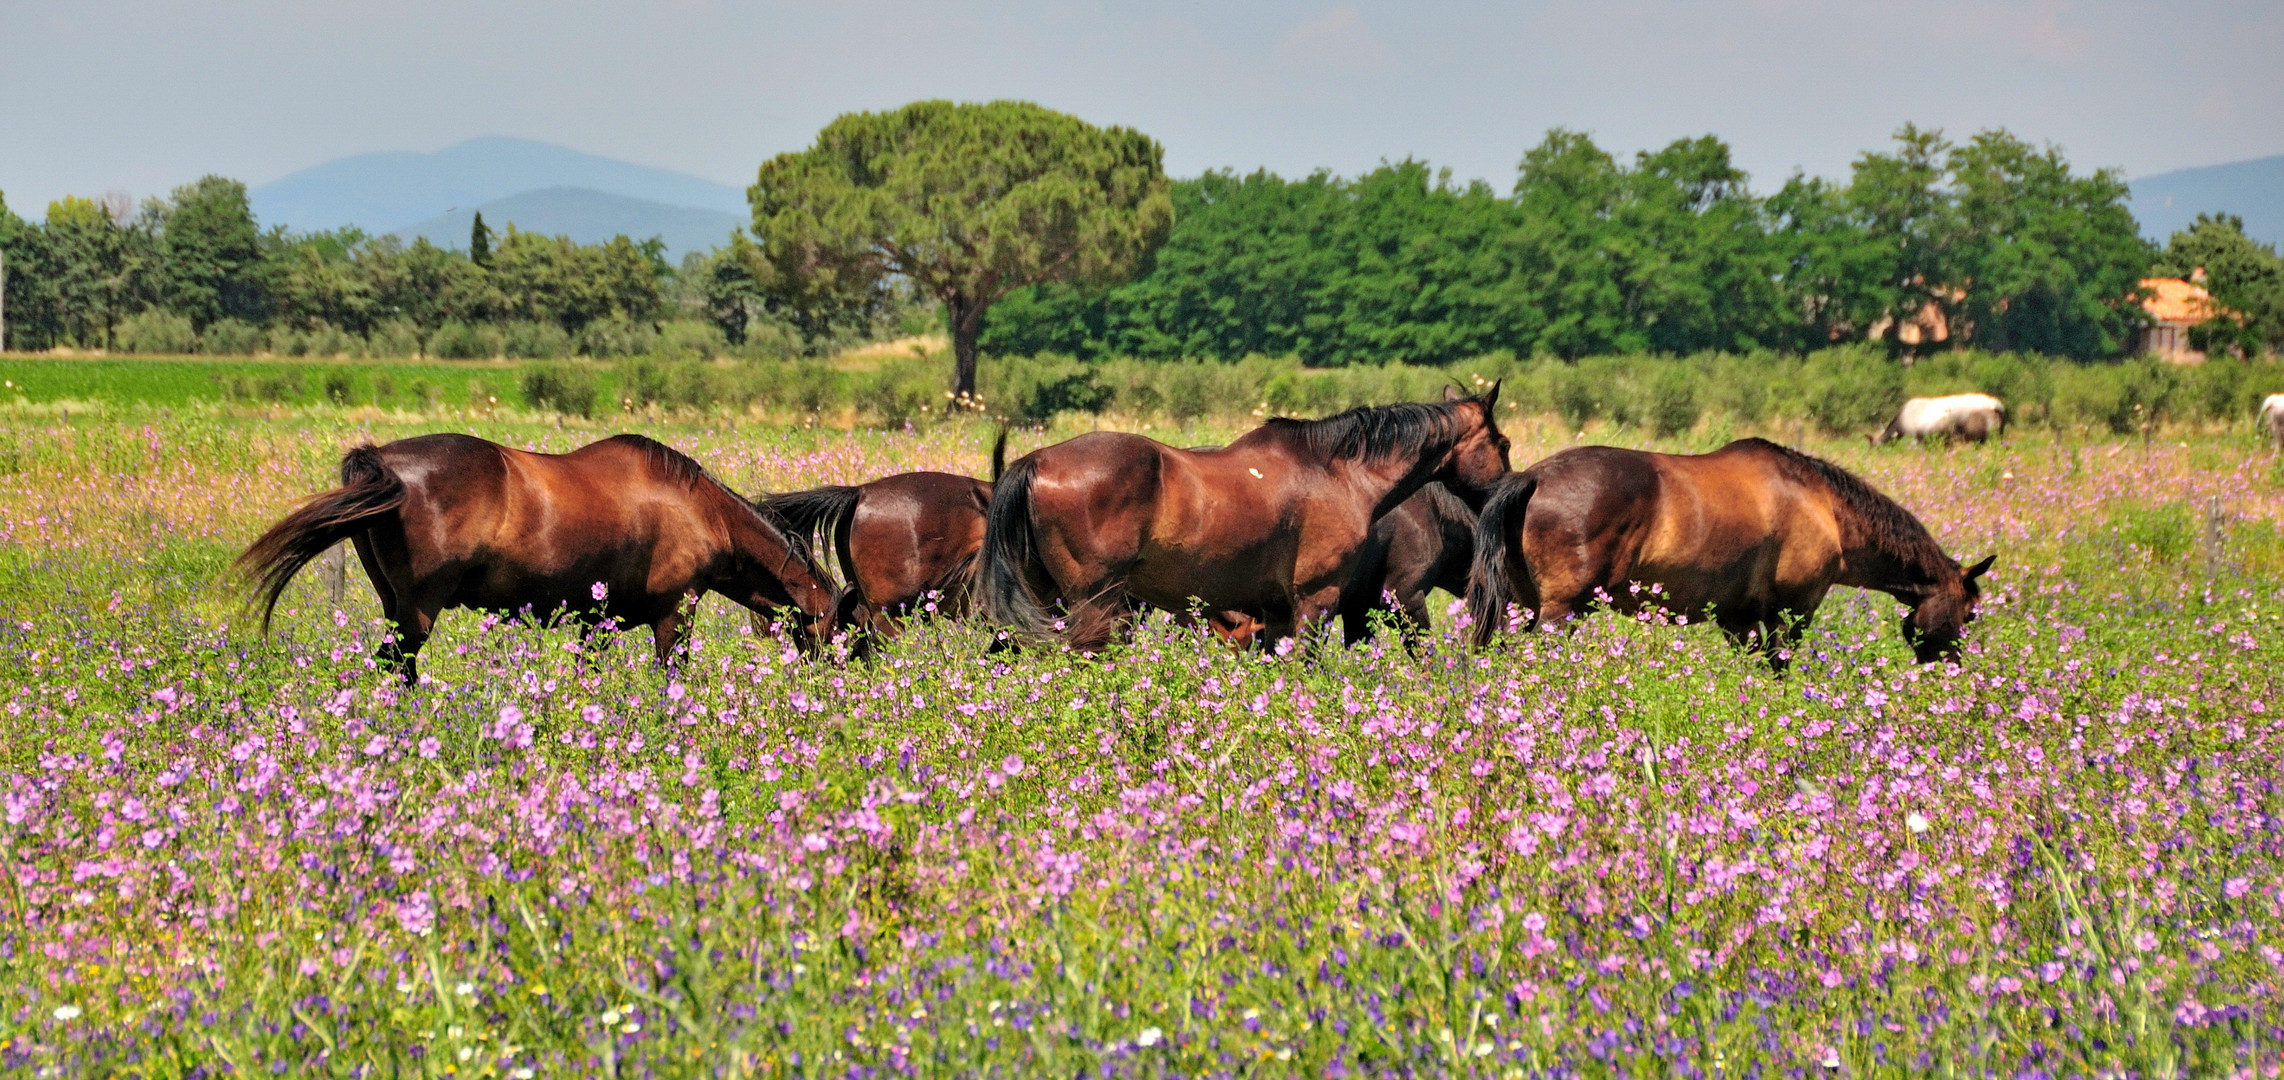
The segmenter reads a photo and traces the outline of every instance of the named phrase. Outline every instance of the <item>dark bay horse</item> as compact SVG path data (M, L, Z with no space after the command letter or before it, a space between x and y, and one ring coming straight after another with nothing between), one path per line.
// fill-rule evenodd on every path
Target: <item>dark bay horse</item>
M1388 615L1406 642L1414 642L1431 627L1425 597L1438 586L1458 597L1466 596L1472 559L1476 513L1441 483L1430 483L1374 523L1348 586L1343 591L1338 607L1345 642L1352 644L1369 637L1373 613ZM1205 614L1207 628L1239 648L1251 647L1266 626L1265 613L1219 611Z
M1913 609L1903 622L1903 633L1921 663L1957 657L1963 625L1973 617L1981 578L1996 556L1967 567L1946 555L1915 516L1849 472L1809 455L1752 437L1703 455L1679 456L1600 446L1569 449L1499 481L1478 518L1469 599L1476 643L1486 643L1506 622L1510 601L1531 610L1539 623L1557 624L1582 613L1602 595L1620 612L1656 605L1697 619L1708 614L1735 640L1750 640L1780 665L1832 585L1886 592Z
M935 592L938 613L956 616L967 608L993 483L948 473L921 471L897 474L857 486L832 485L762 497L756 504L779 521L804 548L817 533L836 552L846 587L835 603L835 623L841 628L893 634L895 618ZM992 481L1003 472L1007 430L1002 427L991 452Z
M679 452L639 435L619 435L561 455L520 451L466 435L437 434L351 449L341 461L342 486L309 500L253 542L236 564L257 582L265 630L280 593L303 566L343 539L352 541L396 634L382 656L416 682L415 659L443 609L454 607L545 616L561 610L588 624L610 617L625 626L651 625L659 658L665 663L685 635L688 603L709 590L758 612L797 607L816 626L795 625L795 636L805 644L812 629L829 633L830 587L783 529Z
M1337 607L1375 523L1432 480L1477 493L1508 470L1508 441L1496 428L1497 386L1479 396L1448 395L1445 402L1358 408L1320 421L1275 419L1219 450L1184 451L1132 434L1091 433L1034 452L1015 462L994 488L979 574L984 607L993 619L1031 637L1054 629L1048 599L1059 599L1068 617L1069 643L1082 651L1100 648L1131 609L1132 600L1180 613L1191 608L1258 613L1271 639L1290 637Z

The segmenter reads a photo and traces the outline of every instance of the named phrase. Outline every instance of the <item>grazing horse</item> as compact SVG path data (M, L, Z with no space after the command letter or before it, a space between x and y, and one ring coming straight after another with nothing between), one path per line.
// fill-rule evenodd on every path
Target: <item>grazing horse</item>
M2268 395L2263 401L2260 412L2262 426L2275 450L2284 452L2284 393Z
M795 606L828 633L832 591L808 559L807 548L680 452L639 435L619 435L561 455L520 451L463 434L435 434L349 450L341 464L342 486L312 498L254 541L236 562L257 583L265 630L280 593L303 566L343 539L352 541L396 634L381 656L415 683L415 660L443 608L548 614L562 609L585 624L611 618L626 626L651 625L659 659L666 663L685 633L687 602L710 590L758 612ZM795 637L807 645L811 627L796 624Z
M1939 397L1909 399L1884 429L1875 436L1867 436L1874 445L1904 438L1923 440L1933 438L1981 443L1994 436L2003 436L2006 420L2005 406L1996 398L1980 392Z
M756 505L782 523L805 551L816 533L836 552L846 588L835 600L835 625L893 635L894 617L936 592L938 613L957 615L966 610L993 483L943 472L920 471L897 474L856 486L832 485L762 497ZM993 482L1003 471L1008 431L1002 427L991 452Z
M1478 645L1505 624L1510 600L1530 609L1539 623L1560 624L1602 597L1621 612L1654 604L1694 618L1708 615L1736 640L1751 639L1779 665L1832 585L1845 585L1888 593L1911 607L1902 631L1921 663L1957 657L1963 625L1974 616L1981 578L1996 556L1965 568L1944 553L1915 516L1853 475L1829 462L1759 439L1743 439L1705 455L1679 456L1599 446L1566 450L1502 480L1490 494L1478 519L1469 600Z
M1353 575L1374 523L1432 480L1477 493L1508 470L1508 441L1495 426L1496 385L1479 397L1448 393L1445 402L1358 408L1320 421L1274 419L1220 450L1184 451L1132 434L1090 433L1034 452L1015 462L994 488L980 570L985 610L994 620L1034 637L1054 628L1046 598L1059 598L1070 619L1069 643L1083 651L1101 647L1136 602L1183 612L1196 600L1207 610L1259 613L1271 638L1289 637L1334 609Z

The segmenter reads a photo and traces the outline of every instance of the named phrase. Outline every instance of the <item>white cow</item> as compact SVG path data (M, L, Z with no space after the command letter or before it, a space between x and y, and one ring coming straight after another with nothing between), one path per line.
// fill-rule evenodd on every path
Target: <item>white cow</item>
M2284 393L2267 395L2262 404L2260 414L2262 425L2271 440L2273 447L2279 451L2284 451Z
M1906 402L1895 419L1879 434L1870 438L1875 445L1896 439L1938 437L1947 440L1956 438L1979 443L1995 435L2003 434L2006 418L2004 405L1996 398L1981 392L1928 398L1914 398Z

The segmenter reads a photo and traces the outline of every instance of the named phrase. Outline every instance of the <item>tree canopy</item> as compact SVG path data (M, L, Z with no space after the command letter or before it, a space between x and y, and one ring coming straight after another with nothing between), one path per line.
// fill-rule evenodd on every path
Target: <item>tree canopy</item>
M956 391L973 394L977 337L986 311L1013 290L1052 281L1090 289L1122 282L1164 240L1173 218L1160 145L1141 133L1119 127L1104 128L1028 103L959 104L928 100L890 112L845 114L823 129L813 147L764 162L750 193L756 241L769 275L765 286L798 307L826 307L883 287L892 275L908 279L945 305L957 362Z
M1404 360L1439 364L1495 350L1566 357L1615 352L1816 348L1881 327L1892 351L1910 349L1896 328L1932 307L1953 330L1953 341L2089 358L2121 352L2141 317L2131 298L2152 254L2125 207L2126 186L2112 173L2073 174L2058 149L2038 150L1999 130L1954 147L1937 132L1905 126L1888 152L1862 155L1846 183L1794 176L1768 198L1754 196L1725 144L1710 136L1680 140L1622 163L1581 133L1556 129L1522 157L1513 189L1505 197L1406 160L1355 177L1210 174L1175 184L1176 227L1146 273L1119 287L1042 284L1013 293L991 316L982 342L995 351L1188 358L1295 353L1314 365Z

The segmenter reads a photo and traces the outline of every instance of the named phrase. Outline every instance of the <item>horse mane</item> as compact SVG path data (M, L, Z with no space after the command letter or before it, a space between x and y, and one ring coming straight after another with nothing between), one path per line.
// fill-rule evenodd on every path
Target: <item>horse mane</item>
M1447 486L1439 482L1430 482L1421 488L1419 494L1427 498L1434 506L1440 519L1472 522L1476 518L1477 512Z
M1937 580L1954 565L1917 516L1849 471L1822 458L1759 438L1748 438L1738 442L1772 455L1780 471L1797 482L1821 484L1855 514L1866 539L1874 549Z
M745 511L784 543L801 565L814 576L823 576L807 541L795 539L783 521L754 500L743 497L709 472L697 461L681 451L644 435L624 433L602 441L620 444L643 454L647 465L661 478L690 488L707 487L726 497L727 501Z
M1435 404L1405 403L1377 406L1359 406L1317 421L1280 417L1267 420L1265 427L1297 439L1313 453L1330 460L1354 459L1369 462L1392 457L1419 456L1431 441L1451 439L1458 434L1459 425L1453 414L1454 401Z

